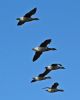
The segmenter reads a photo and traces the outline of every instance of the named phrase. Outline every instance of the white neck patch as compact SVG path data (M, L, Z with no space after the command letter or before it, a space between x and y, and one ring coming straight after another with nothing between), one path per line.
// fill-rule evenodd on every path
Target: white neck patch
M21 20L24 20L24 17L20 17Z

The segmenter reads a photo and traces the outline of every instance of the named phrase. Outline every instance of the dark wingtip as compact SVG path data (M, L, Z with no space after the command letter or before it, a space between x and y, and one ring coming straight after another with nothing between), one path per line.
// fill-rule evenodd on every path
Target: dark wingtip
M51 42L53 40L51 39L46 39Z
M35 82L37 80L32 80L31 83Z
M60 85L58 84L60 83L56 82L53 84Z
M37 7L33 8L36 10L37 10Z
M35 60L33 57L32 61L34 62ZM32 50L33 50L33 49L32 48Z
M35 58L33 58L32 61L34 62L38 59Z
M36 6L35 8L32 9L36 12L37 10Z
M17 26L21 26L23 24L18 23Z
M17 26L20 26L18 23Z

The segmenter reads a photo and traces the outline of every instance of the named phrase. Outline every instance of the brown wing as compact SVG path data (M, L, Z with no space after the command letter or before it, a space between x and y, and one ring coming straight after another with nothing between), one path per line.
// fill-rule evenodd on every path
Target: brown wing
M46 47L51 41L51 39L49 39L45 40L42 44L41 42L40 47Z
M58 83L57 82L53 84L51 88L58 88L56 87L60 84Z
M35 52L35 54L33 58L33 63L35 61L41 56L42 52Z
M24 17L30 17L34 14L36 13L37 9L38 8L35 8L33 9L29 12L24 15Z
M39 77L43 77L47 75L47 74L51 71L46 69L43 73L39 74Z

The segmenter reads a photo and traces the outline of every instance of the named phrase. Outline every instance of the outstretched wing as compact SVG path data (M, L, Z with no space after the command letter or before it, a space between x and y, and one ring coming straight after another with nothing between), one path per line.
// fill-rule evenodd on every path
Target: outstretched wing
M51 88L58 88L56 87L60 84L58 83L57 82L53 84Z
M21 25L25 23L25 21L19 21L17 25Z
M47 75L47 74L51 71L46 69L43 73L39 74L39 77L43 77Z
M41 42L40 47L46 47L51 41L51 39L49 39L45 40L42 44Z
M51 66L57 66L57 64L51 64Z
M35 52L35 54L33 58L33 63L35 61L41 56L42 52Z
M37 9L38 8L35 8L33 9L29 12L24 15L24 17L30 17L34 14L36 13Z

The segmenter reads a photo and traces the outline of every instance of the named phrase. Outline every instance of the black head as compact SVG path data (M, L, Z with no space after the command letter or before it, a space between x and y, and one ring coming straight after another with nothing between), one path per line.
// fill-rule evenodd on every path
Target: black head
M34 18L34 20L39 20L39 18Z
M59 68L62 69L66 69L61 65L63 64L58 64Z
M48 79L52 79L51 78L50 76L48 76L44 78Z
M53 48L53 50L58 50L55 48Z
M65 67L61 67L61 69L67 69Z

